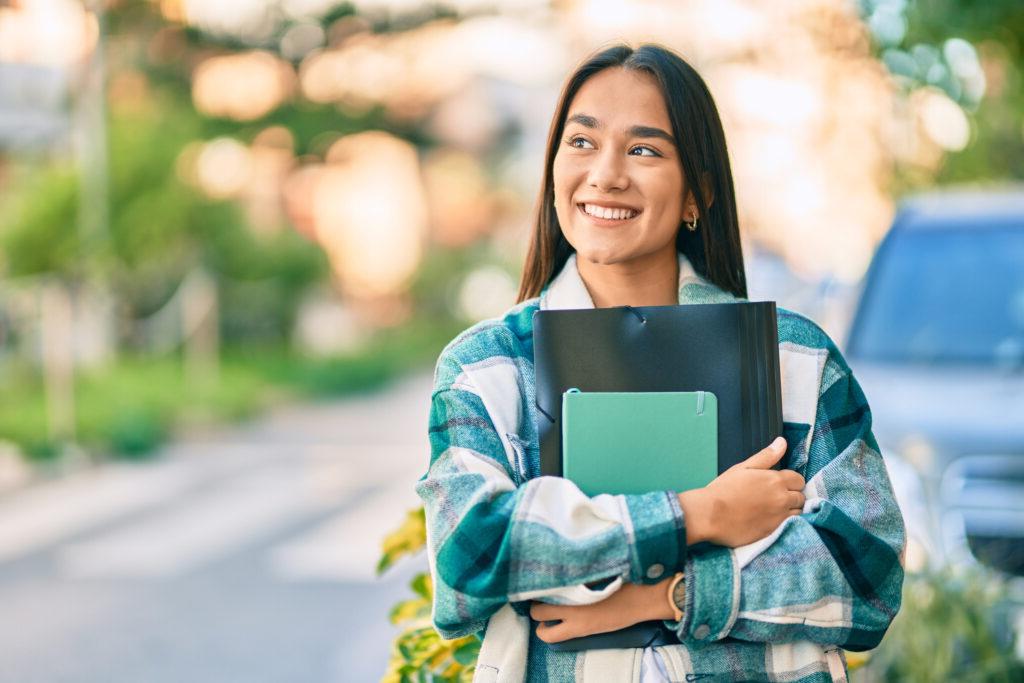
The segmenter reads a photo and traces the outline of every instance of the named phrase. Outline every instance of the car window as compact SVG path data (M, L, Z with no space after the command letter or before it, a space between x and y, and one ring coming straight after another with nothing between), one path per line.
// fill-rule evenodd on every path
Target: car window
M922 364L983 364L1015 366L1024 361L1024 224L1018 229L936 229L893 233L885 249L880 250L849 345L851 353L870 360Z

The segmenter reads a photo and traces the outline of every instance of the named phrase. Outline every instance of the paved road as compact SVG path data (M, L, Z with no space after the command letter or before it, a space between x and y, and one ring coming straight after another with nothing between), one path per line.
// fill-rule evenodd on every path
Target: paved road
M399 524L407 510L420 504L411 486L424 470L429 456L426 433L431 377L420 374L366 398L278 411L251 424L177 442L152 463L112 465L57 481L43 483L0 498L0 683L358 682L380 680L395 630L385 618L390 605L408 594L407 579L426 565L423 556L402 562L380 580L373 575L381 536Z

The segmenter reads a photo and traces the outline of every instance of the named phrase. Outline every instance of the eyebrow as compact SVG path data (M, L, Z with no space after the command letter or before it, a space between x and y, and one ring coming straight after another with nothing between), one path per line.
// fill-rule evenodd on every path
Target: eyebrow
M660 128L640 125L634 125L627 130L631 137L650 138L657 138L662 139L674 145L676 142L673 136ZM603 124L594 117L590 115L580 113L573 115L567 119L567 123L577 123L589 128L602 128Z

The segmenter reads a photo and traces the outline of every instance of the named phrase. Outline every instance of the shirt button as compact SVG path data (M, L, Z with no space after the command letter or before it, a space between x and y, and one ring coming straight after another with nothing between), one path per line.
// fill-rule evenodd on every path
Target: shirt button
M665 570L663 565L659 563L655 563L648 567L646 574L649 579L656 579L662 576Z
M708 625L702 624L696 628L694 632L694 636L698 639L703 639L707 637L710 633L710 629Z

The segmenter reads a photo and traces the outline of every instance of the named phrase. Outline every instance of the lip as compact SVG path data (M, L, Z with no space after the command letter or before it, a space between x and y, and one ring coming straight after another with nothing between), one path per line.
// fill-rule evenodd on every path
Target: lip
M580 202L576 204L578 212L587 219L600 226L612 226L625 224L636 219L642 214L642 210L624 204L616 203ZM590 204L607 208L615 208L632 209L638 213L630 218L616 219L607 219L593 216L585 212L583 208L584 204Z
M577 201L577 205L589 204L599 206L603 208L622 208L629 209L640 212L638 207L619 202L603 200L587 200L585 199Z

